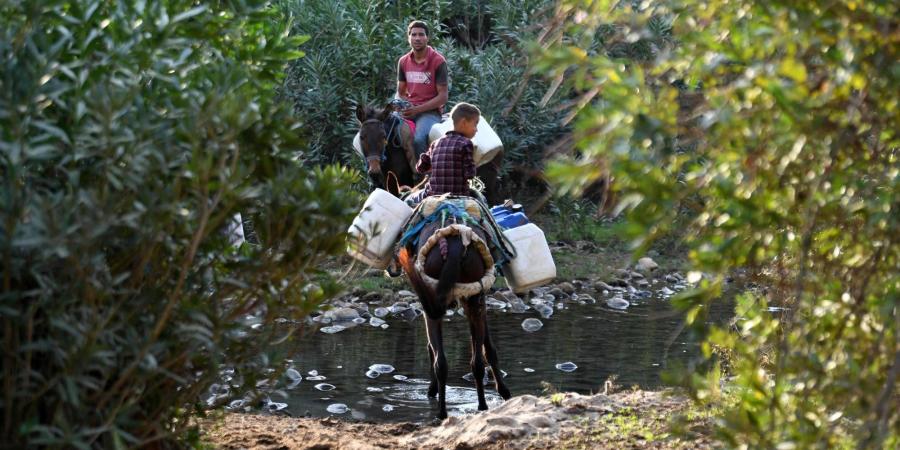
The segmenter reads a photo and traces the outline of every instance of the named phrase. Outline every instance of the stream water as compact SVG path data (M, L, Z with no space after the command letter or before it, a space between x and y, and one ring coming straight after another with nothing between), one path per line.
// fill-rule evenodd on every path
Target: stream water
M587 291L597 302L584 304L574 302L556 303L551 317L545 319L533 308L521 313L489 308L488 323L499 353L500 367L507 374L505 380L513 395L540 394L546 382L557 390L587 394L603 391L604 381L613 376L617 386L664 387L662 373L668 368L687 365L690 360L699 356L699 344L684 327L682 316L673 309L668 298L657 291L665 286L661 283L647 291L648 296L631 299L627 310L610 308L609 294ZM384 316L388 328L363 323L335 334L316 332L303 337L288 352L295 370L284 379L286 398L272 398L283 410L294 416L317 416L337 415L377 421L424 421L434 417L437 402L427 397L429 359L426 348L427 340L422 319L407 320L393 315ZM463 378L470 372L469 330L465 317L455 314L446 318L444 324L444 342L449 366L448 411L451 416L471 412L477 407L474 383ZM712 305L709 321L721 323L733 317L733 301L721 300ZM543 326L533 333L523 329L523 321L530 318L541 320ZM486 391L490 408L502 402L490 383Z

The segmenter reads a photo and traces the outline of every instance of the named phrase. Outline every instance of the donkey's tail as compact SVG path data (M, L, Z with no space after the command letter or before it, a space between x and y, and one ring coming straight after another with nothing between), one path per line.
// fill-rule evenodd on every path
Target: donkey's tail
M430 286L423 279L421 275L415 267L411 252L406 248L402 248L398 255L398 261L406 274L414 291L419 295L424 310L431 318L432 314L428 312L430 303L426 299L435 297L434 292ZM443 317L443 314L437 317Z
M441 318L446 312L449 302L448 296L455 286L460 277L463 248L461 237L453 236L447 238L447 256L444 262L438 283L436 289L436 301L434 306L442 311L434 311L440 315L431 318Z

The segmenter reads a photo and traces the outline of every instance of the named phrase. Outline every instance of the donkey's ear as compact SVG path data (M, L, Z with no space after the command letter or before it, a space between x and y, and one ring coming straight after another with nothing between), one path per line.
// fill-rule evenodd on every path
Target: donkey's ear
M385 189L390 193L396 197L400 197L400 190L399 181L396 175L393 171L388 171L385 181Z
M367 119L366 106L362 103L358 103L355 111L357 119L360 123L361 124Z
M391 103L389 103L381 110L380 110L378 118L379 120L383 121L387 120L390 116L391 112L393 112L393 107Z

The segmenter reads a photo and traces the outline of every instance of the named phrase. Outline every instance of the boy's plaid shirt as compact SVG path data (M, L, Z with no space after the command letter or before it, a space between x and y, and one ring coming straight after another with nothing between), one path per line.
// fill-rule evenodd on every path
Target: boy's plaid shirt
M475 176L476 169L473 158L474 147L472 141L461 134L454 131L448 131L445 136L432 143L428 151L420 156L416 169L420 174L431 173L425 195L441 195L447 193L458 195L469 195L468 180Z

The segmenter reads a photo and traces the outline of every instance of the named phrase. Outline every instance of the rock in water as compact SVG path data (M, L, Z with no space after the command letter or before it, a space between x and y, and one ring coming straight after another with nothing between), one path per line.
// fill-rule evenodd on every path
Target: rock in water
M286 377L291 380L294 381L302 380L302 375L296 369L292 368L288 368L285 373Z
M528 318L523 321L521 325L524 330L528 332L533 332L537 331L542 328L543 324L539 319L533 318Z
M399 317L407 321L411 321L417 318L419 314L418 315L417 310L410 308L399 313Z
M492 309L504 309L509 305L505 302L491 297L487 297L485 301L487 308Z
M359 317L359 312L355 309L347 307L343 307L335 309L326 312L326 316L330 317L335 321L351 321Z
M267 411L273 412L280 411L287 408L288 405L285 403L274 402L269 399L266 399L264 405L264 409L269 410Z
M349 411L347 405L340 403L336 403L328 406L326 409L329 413L336 414L343 414Z
M577 365L575 363L571 362L563 362L565 363L560 363L555 366L558 370L566 372L572 372L576 370L577 369Z
M623 310L627 309L631 305L628 301L622 298L618 297L614 297L606 300L607 306L614 309Z
M392 366L387 364L374 364L369 367L369 370L374 371L375 371L381 374L385 374L393 372L396 369Z
M548 305L544 304L538 304L533 307L541 316L542 318L546 319L552 316L554 311L552 307Z
M512 313L521 313L525 312L530 308L522 300L517 298L515 301L510 301L511 308Z

